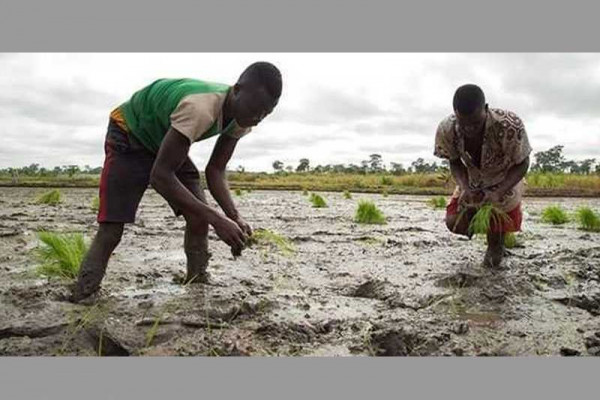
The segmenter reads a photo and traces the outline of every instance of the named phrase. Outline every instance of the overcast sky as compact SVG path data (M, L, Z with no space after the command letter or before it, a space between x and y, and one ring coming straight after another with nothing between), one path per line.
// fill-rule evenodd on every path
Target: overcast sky
M0 54L0 168L38 163L46 167L70 164L100 166L103 161L103 143L109 112L134 92L157 78L188 77L233 84L246 65L262 59L276 64L283 73L283 92L277 109L239 143L230 165L231 170L242 164L248 170L271 171L274 159L296 166L300 158L309 158L311 165L334 163L359 163L373 153L382 154L385 163L400 162L407 166L418 157L433 161L433 143L437 123L452 112L452 98L455 88L465 83L476 83L483 88L490 106L512 110L522 117L535 152L563 143L568 158L600 158L600 54L392 54L311 54L307 53L175 54L68 54L62 54ZM212 139L192 145L192 158L202 169L215 143Z

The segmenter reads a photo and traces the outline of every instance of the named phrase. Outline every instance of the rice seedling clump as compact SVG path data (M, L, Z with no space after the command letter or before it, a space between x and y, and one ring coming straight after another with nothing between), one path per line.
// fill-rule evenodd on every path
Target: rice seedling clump
M40 243L35 252L36 257L41 263L36 272L40 275L65 279L72 279L76 278L79 271L80 264L88 249L82 234L78 233L66 234L60 234L52 232L40 232L37 234Z
M577 210L576 215L577 220L579 223L580 229L587 231L596 232L600 232L600 216L588 207L582 207Z
M559 225L568 222L568 217L565 211L559 206L549 206L544 209L542 213L542 218L541 218L543 222L548 223L555 225Z
M99 208L99 198L97 195L92 201L91 205L90 207L93 212L98 212Z
M439 196L437 197L431 198L428 202L429 205L436 209L443 208L447 206L446 198L443 196Z
M312 204L314 208L323 208L327 207L327 205L323 197L317 194L312 193L310 196L310 201Z
M355 221L362 224L385 224L386 222L385 217L381 211L377 207L373 202L369 201L360 201L355 215Z
M347 199L352 199L352 197L351 193L347 190L346 189L343 193L344 198Z
M62 202L61 193L59 190L55 189L53 190L45 193L40 196L36 201L38 204L57 205Z
M277 233L267 229L256 229L248 240L247 245L249 247L258 247L264 250L275 250L284 255L290 255L295 253L295 248L289 239Z
M521 237L512 232L509 232L505 234L504 239L504 244L507 249L510 249L520 247L524 247L524 245Z
M243 193L241 189L235 189L235 192L234 190L235 195L239 197L242 196Z
M510 218L505 212L496 207L491 204L486 204L481 207L473 217L469 225L469 231L471 234L480 235L486 234L495 226L500 226L505 222L509 220Z

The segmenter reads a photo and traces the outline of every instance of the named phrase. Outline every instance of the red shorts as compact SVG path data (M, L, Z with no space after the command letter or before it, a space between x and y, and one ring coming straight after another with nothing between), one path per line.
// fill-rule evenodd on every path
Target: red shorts
M492 222L491 229L492 232L500 232L504 233L511 232L516 232L521 230L522 217L521 204L519 203L514 209L507 213L509 218L509 219L504 221L499 225ZM458 214L458 198L452 197L450 202L446 208L446 216L453 216Z
M115 121L111 119L109 124L105 142L105 160L101 175L99 189L99 210L97 218L98 223L110 222L133 223L135 219L138 206L144 193L149 186L150 176L156 155L145 149L143 145L132 135L124 131L122 127ZM183 185L202 201L206 202L200 182L199 173L189 156L175 174ZM176 216L183 214L175 206L170 204Z

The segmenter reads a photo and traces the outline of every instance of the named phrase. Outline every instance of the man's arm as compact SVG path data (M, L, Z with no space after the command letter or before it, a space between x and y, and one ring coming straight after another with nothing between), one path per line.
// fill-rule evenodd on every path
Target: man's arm
M179 180L176 176L176 172L185 160L188 154L190 146L189 140L171 127L162 142L151 172L150 183L158 192L193 221L207 222L214 227L218 236L233 248L243 248L246 239L245 235L234 222L223 216L214 209L196 198Z
M250 226L243 220L235 206L230 194L230 191L226 177L226 167L235 149L238 139L233 138L226 135L220 135L216 143L209 161L205 169L205 173L208 187L211 194L228 217L237 223L244 232L250 235L252 232Z
M497 201L508 191L512 188L520 181L521 181L528 171L530 160L529 155L526 159L519 164L515 165L509 169L504 180L490 193L485 197L491 201L493 200Z
M468 176L467 169L459 157L457 159L449 161L451 173L457 183L463 191L467 191L469 187L468 180Z

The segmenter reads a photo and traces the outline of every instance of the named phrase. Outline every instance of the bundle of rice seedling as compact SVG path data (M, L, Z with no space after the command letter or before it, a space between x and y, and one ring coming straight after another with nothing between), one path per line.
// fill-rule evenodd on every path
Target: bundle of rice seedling
M344 198L347 199L352 199L352 197L351 193L347 190L346 189L343 193Z
M522 235L517 235L513 232L509 232L504 235L504 244L507 249L517 248L520 247L524 247Z
M511 220L507 213L496 207L491 204L485 204L479 208L479 209L472 218L468 228L470 233L476 235L483 235L488 233L493 226L500 226L505 222Z
M36 272L40 275L51 277L56 277L66 279L72 279L76 278L79 271L80 264L88 249L85 243L83 235L78 233L66 234L60 234L52 232L39 232L37 236L40 242L41 242L35 252L37 258L41 263Z
M438 197L431 198L428 202L428 204L434 208L438 209L439 208L445 208L447 205L446 198L443 196L436 196Z
M99 198L97 195L92 201L92 203L90 207L93 212L98 212L99 208Z
M373 202L369 201L360 201L355 215L355 221L362 224L385 224L386 222L385 217L381 211L377 207Z
M239 189L235 189L234 191L235 195L239 197L242 196L243 193L241 189L237 188Z
M568 222L568 217L565 211L559 206L549 206L544 209L542 213L542 221L548 223L555 225L559 225Z
M576 217L582 230L594 232L600 232L600 217L593 210L588 207L580 207L576 213Z
M246 244L249 247L258 247L264 250L274 249L284 255L290 255L295 253L295 248L289 239L277 233L267 229L257 229L253 231L252 236L248 240Z
M55 189L54 190L47 192L43 194L39 197L38 198L36 202L39 204L56 205L62 202L61 196L62 198L61 193L59 190Z
M327 207L327 205L324 199L324 198L317 194L312 193L310 196L310 201L312 204L314 208L323 208Z

